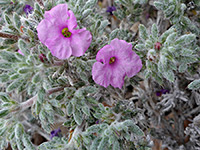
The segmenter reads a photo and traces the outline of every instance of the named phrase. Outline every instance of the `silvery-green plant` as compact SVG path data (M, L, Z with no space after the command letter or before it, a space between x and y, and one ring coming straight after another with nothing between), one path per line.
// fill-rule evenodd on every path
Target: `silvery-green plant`
M187 16L187 1L174 0L154 1L154 5L165 14L166 19L171 20L170 28L161 34L156 24L151 25L151 33L142 23L139 27L139 38L132 34L130 28L136 21L140 21L141 14L149 3L145 0L118 0L113 3L117 10L113 14L119 22L119 27L113 29L109 28L109 15L102 14L102 10L97 4L98 0L45 0L29 1L0 0L1 11L0 50L0 82L1 86L0 99L0 149L5 149L10 144L13 150L31 150L66 149L111 150L129 149L146 150L151 149L154 144L153 140L157 139L162 140L163 146L171 149L192 148L199 148L198 136L200 97L199 90L200 86L199 65L199 43L198 39L199 33L199 21L194 21ZM44 12L49 10L61 3L66 3L76 16L79 29L85 27L92 33L92 42L86 53L80 57L73 56L68 59L60 60L53 56L47 47L39 41L36 28L44 17ZM114 88L110 86L106 88L98 85L93 81L91 72L97 52L104 46L110 43L115 37L132 43L136 52L142 60L143 68L138 75L131 78L125 78L123 89ZM45 138L46 142L39 145L34 145L31 140L36 132ZM58 125L68 131L62 131L61 135L50 138L51 131ZM26 4L33 6L33 11L27 15L23 9ZM156 96L156 91L166 87L169 92ZM188 142L184 143L185 137L184 133L191 137ZM195 9L199 10L199 1L195 0ZM184 123L188 120L192 122L189 126L183 127ZM19 49L23 54L18 53Z

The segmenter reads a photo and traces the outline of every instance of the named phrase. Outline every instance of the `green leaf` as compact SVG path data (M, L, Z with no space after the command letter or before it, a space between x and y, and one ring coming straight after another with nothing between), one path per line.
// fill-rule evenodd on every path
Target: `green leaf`
M29 85L27 90L28 94L28 95L32 95L35 91L36 93L36 85L34 84L30 84L32 85Z
M80 110L76 109L75 110L73 113L73 115L75 122L79 125L81 125L83 120L83 116Z
M30 51L26 43L26 42L21 39L19 39L18 42L18 46L21 51L24 55L29 55L30 53Z
M101 23L101 22L100 18L97 22L96 20L95 26L95 30L96 30L100 27Z
M171 70L167 70L169 71L165 71L163 74L165 78L171 82L174 82L175 77L173 71Z
M39 114L41 110L41 104L37 101L36 100L35 107L35 111L36 115L40 115Z
M139 37L144 41L148 39L148 33L146 27L144 25L140 24L139 27Z
M23 134L22 139L23 143L27 150L35 150L35 148L26 134Z
M6 0L0 0L0 5L10 4L10 1Z
M156 39L158 38L158 29L156 24L153 24L151 30L153 38Z
M21 23L19 15L16 13L15 12L13 17L15 25L19 30L21 26Z
M35 36L33 31L29 29L28 28L27 32L29 36L33 39Z
M186 45L187 45L194 41L196 39L196 35L194 34L185 34L187 35L183 35L176 40L175 44L178 45L183 45L181 46Z
M118 140L116 140L113 145L113 150L120 150L120 146Z
M9 92L16 89L16 88L21 87L19 86L23 83L24 79L20 78L14 81L10 84L9 85L6 90L8 92Z
M0 97L1 101L6 102L10 102L10 98L8 94L3 92L0 92Z
M101 137L99 137L95 138L92 142L92 143L90 147L91 150L96 150L98 146L101 141Z
M190 89L194 89L192 90L196 89L199 89L200 87L200 79L196 79L198 80L195 80L188 85L189 90Z
M144 136L144 133L137 125L133 124L131 125L130 125L129 129L131 129L129 130L135 134L135 135L140 136Z
M44 88L40 88L39 92L38 93L37 101L41 104L43 103L45 99L46 93Z
M2 62L0 64L0 69L4 70L8 70L12 69L12 63Z
M22 124L20 123L18 123L15 127L15 138L17 139L21 139L24 132L24 129Z
M16 142L18 150L24 150L24 148L23 143L21 139L16 138Z
M107 145L108 141L108 137L103 137L100 143L99 144L98 148L96 149L99 150L105 150L105 146Z
M88 9L84 10L84 11L82 15L82 18L86 18L87 17L91 14L92 10L93 9Z
M95 124L87 128L87 132L90 134L94 133L98 133L101 129L99 124Z
M13 74L10 76L11 81L12 80L14 80L20 77L21 76L17 73Z
M172 45L170 44L174 43L175 40L177 36L177 34L178 33L174 32L172 33L167 37L165 42L164 45L167 46Z
M41 77L40 72L37 72L32 78L32 83L36 84L37 83L41 81Z
M162 10L164 9L164 5L163 2L156 1L155 0L154 5L157 9Z
M97 92L97 88L93 86L88 86L84 88L84 89L87 94L90 93L96 93Z
M109 36L109 39L110 41L117 37L119 30L117 27L116 29L111 32Z
M4 21L5 19L6 24L12 24L12 22L8 15L5 14L4 17Z
M188 67L186 63L181 63L179 67L179 72L182 73L186 71Z
M14 56L16 55L8 51L0 51L0 56L2 59L7 61L8 62L15 62L19 60Z
M69 102L67 106L67 115L70 116L72 114L73 110L73 106L71 102Z
M135 47L135 49L139 50L137 51L142 51L146 50L145 45L143 44L137 44Z
M173 28L171 28L169 29L162 34L160 38L161 38L161 43L164 43L167 37L174 32L175 32L175 29Z
M57 96L56 97L55 99L59 101L63 99L65 96L65 92L62 93Z
M164 11L165 15L167 18L171 16L173 13L175 9L175 7L176 6L172 5L170 6Z
M6 74L1 74L0 77L0 83L8 82L9 80L9 76Z
M154 44L151 40L147 39L145 42L145 45L146 49L151 49L155 46L152 44Z
M19 74L25 74L30 72L31 68L27 67L21 67L18 71Z
M98 105L101 110L104 111L105 111L105 108L103 104L101 103L98 104Z
M100 27L99 26L99 31L102 31L103 30L108 26L109 22L108 20L104 20L103 22L102 20Z
M83 108L82 106L82 110L88 117L90 114L90 110L88 106L84 106Z
M85 5L83 10L87 9L88 8L92 8L97 4L97 0L88 0Z
M0 111L0 118L2 118L8 115L10 111L7 109L3 109L1 110Z

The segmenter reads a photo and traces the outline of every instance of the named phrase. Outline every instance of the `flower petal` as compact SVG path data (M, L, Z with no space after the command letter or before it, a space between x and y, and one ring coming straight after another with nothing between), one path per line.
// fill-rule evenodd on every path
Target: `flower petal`
M49 11L45 11L45 16L44 14L45 19L51 20L51 22L58 25L62 24L62 25L66 24L69 16L68 15L68 8L67 4L60 4L54 7L50 10Z
M124 68L125 72L126 70L126 75L129 77L133 77L135 75L141 70L142 66L142 62L139 56L133 51L132 50L132 44L125 41L123 40L115 39L111 42L110 46L114 49L115 49L115 54L116 56L119 60L121 64Z
M128 77L132 77L134 76L141 70L142 66L142 62L140 58L136 53L132 51L133 52L133 56L131 60L132 61L128 61L124 64L124 68L126 72L126 74Z
M46 19L45 19L41 21L37 27L38 37L41 42L47 46L46 43L47 40L52 40L52 38L55 39L59 37L61 33L59 33L59 28L55 28L53 24Z
M89 47L91 43L92 39L92 36L90 32L84 28L83 29L77 30L76 31L74 34L72 32L72 36L70 38L71 42L72 54L73 55L77 57L82 56Z
M67 20L67 24L70 31L75 28L77 27L77 22L76 18L74 14L70 9L68 12L69 19Z
M113 55L113 50L111 46L110 45L106 45L101 49L99 50L96 56L96 60L100 62L103 62L105 64L109 64L109 61L110 59Z
M113 39L110 44L110 46L115 50L119 51L123 50L121 51L126 51L127 49L131 49L132 51L132 44L130 43L125 42L127 41L117 39L116 37L115 39Z
M49 40L45 42L48 43L47 47L49 48L53 56L54 56L60 59L66 59L70 57L72 53L72 50L70 46L70 42L69 39L61 38L59 37L55 40Z
M124 78L126 74L123 67L118 65L119 66L117 66L114 68L112 68L112 72L111 81L110 82L112 86L116 88L117 87L121 89L124 83Z
M112 73L106 65L99 62L95 62L93 65L92 70L92 77L95 82L100 85L106 87L108 87L110 83Z
M17 51L17 52L22 55L24 56L24 55L20 49Z

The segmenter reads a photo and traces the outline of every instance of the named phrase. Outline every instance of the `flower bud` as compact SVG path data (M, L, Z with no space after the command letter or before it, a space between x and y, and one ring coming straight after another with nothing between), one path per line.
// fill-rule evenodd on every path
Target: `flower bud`
M155 50L160 50L161 46L162 46L160 42L156 42L155 46Z

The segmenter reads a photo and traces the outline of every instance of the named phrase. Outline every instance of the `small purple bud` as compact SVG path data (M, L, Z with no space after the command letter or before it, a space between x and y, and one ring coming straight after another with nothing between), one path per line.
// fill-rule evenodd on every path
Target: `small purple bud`
M162 94L166 94L170 92L169 91L168 89L161 89L161 90L156 92L157 97L158 96L162 96Z
M162 92L161 91L157 91L156 93L157 94L155 95L160 97L162 94Z
M163 89L161 90L162 94L170 93L169 92L169 90L167 89Z
M58 129L51 131L50 139L53 139L53 137L58 136L58 138L61 134L61 131L59 127Z
M110 6L106 8L108 9L105 11L110 13L110 15L113 15L113 13L111 12L116 11L116 7L114 6Z
M97 119L96 124L99 124L99 120L98 121Z
M24 9L24 11L26 14L27 15L32 13L33 9L34 8L29 5L25 5L23 11Z

